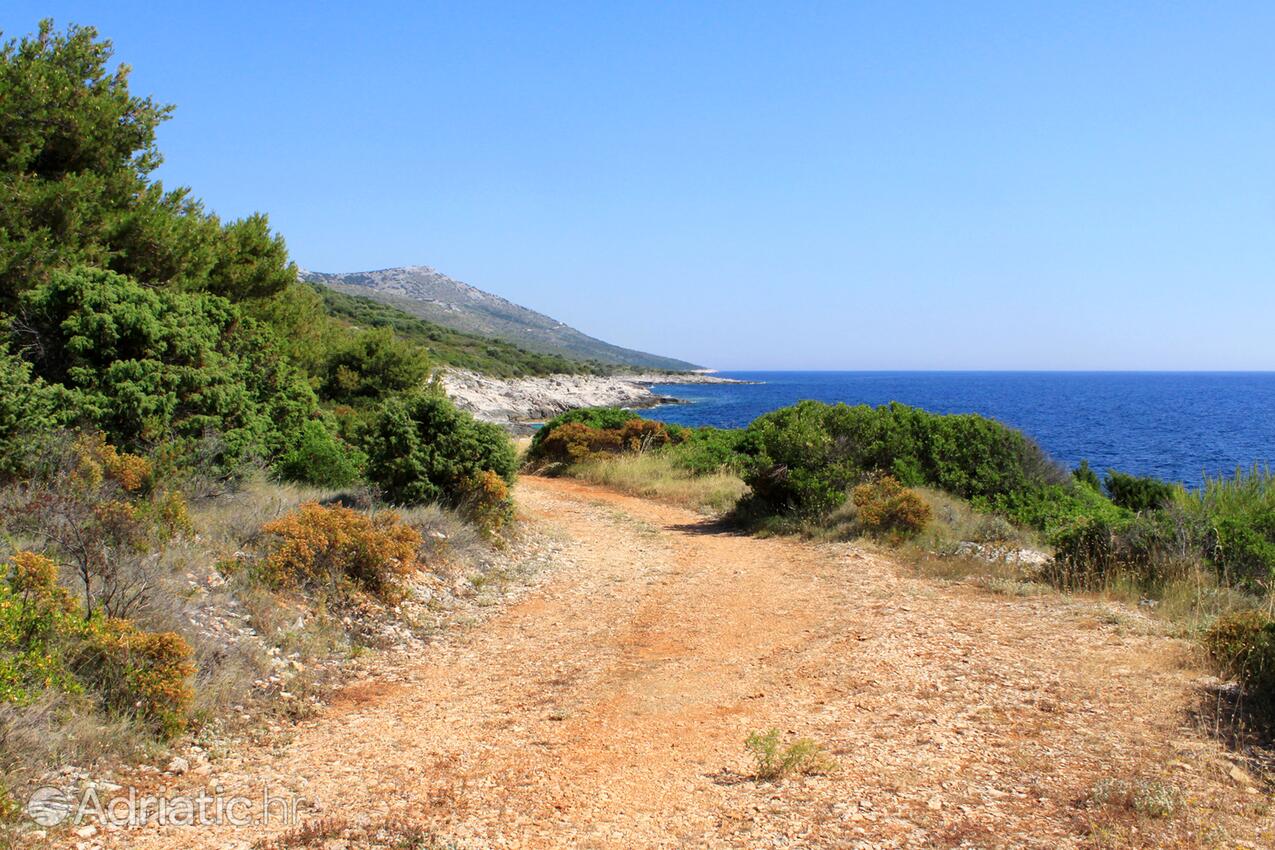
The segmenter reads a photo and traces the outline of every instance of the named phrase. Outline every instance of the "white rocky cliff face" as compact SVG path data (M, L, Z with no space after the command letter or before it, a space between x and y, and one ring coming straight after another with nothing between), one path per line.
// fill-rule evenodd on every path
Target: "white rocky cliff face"
M566 374L510 379L492 377L465 370L448 369L442 376L442 383L449 397L462 409L471 413L478 419L503 425L516 425L543 420L574 408L604 406L643 408L669 403L679 403L678 399L660 395L652 391L652 384L691 383L725 383L731 380L704 374L665 375L643 374L608 376L572 375Z

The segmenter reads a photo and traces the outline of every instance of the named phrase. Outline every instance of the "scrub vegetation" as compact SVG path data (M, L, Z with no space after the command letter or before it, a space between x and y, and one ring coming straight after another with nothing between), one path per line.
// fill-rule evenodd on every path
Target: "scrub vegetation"
M452 364L509 376L600 368L429 325L386 306L301 284L282 238L262 213L227 222L205 208L189 189L159 183L156 130L173 108L130 91L128 66L114 64L111 45L86 26L57 30L46 20L36 34L0 46L0 422L0 809L9 813L23 783L58 765L153 749L178 736L238 716L302 707L310 663L367 643L379 620L393 621L416 573L508 533L516 456L506 434L454 408L432 378L435 368Z
M641 419L630 412L612 409L576 410L550 421L537 432L527 452L528 465L545 473L573 475L638 494L714 510L754 534L799 533L823 539L862 537L894 547L927 572L946 577L976 577L987 586L1099 594L1145 602L1185 634L1198 638L1220 673L1236 678L1246 690L1250 726L1270 725L1275 694L1275 620L1271 617L1275 570L1275 477L1261 467L1206 481L1196 488L1110 470L1100 477L1086 462L1071 472L1054 463L1025 434L978 415L938 415L896 403L879 407L836 405L807 401L762 415L743 430L689 429Z

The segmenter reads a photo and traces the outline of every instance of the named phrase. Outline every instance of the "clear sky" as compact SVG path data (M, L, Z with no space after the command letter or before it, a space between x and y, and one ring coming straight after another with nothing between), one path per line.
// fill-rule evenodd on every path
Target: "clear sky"
M39 18L96 25L134 69L133 88L179 107L161 133L166 185L187 184L223 217L267 211L302 266L326 272L423 264L558 318L603 339L724 368L1275 369L1275 4L1269 2L1005 3L556 3L82 2L8 0L0 8L6 38L33 31Z

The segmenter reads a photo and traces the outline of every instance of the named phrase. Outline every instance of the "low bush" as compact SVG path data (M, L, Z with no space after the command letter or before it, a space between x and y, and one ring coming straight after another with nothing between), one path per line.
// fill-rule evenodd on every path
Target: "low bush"
M551 465L568 466L585 462L600 456L624 453L641 453L659 450L681 440L686 433L685 428L672 431L663 423L639 418L627 412L609 408L572 411L545 424L534 436L527 454L528 462L543 469Z
M1046 569L1044 577L1058 587L1069 590L1102 590L1119 583L1129 584L1144 591L1158 590L1173 580L1190 576L1201 561L1201 532L1189 516L1177 509L1165 509L1112 518L1107 516L1078 516L1051 534L1050 541L1056 550L1054 560Z
M758 417L746 431L744 479L752 488L755 500L771 512L818 520L844 502L848 489L869 474L890 474L907 486L930 485L965 498L985 501L1009 497L1051 486L1063 486L1068 478L1037 446L1018 431L977 415L937 415L895 403L881 407L834 405L805 401Z
M49 558L29 552L18 552L12 558L0 587L0 701L20 705L29 704L50 689L95 700L108 714L131 718L162 737L171 737L184 729L192 695L190 679L194 672L189 645L178 634L145 632L130 621L84 614L57 581L57 567Z
M273 468L276 475L283 480L331 488L346 487L358 480L365 460L361 452L345 443L320 420L309 420L302 427L299 433L290 440L291 445L276 462Z
M668 451L675 465L697 475L706 475L718 473L738 474L742 468L747 437L745 429L721 429L709 427L702 428L670 430L674 444Z
M9 530L33 538L67 564L79 581L86 612L100 611L111 617L126 617L150 592L157 567L154 550L190 527L186 504L180 493L160 489L152 463L144 457L119 451L100 435L85 435L60 444L50 443L49 451L35 460L33 474L0 493L0 514Z
M439 392L424 391L404 397L393 398L384 404L364 436L368 478L393 504L410 505L437 502L457 507L463 503L476 480L486 472L492 472L510 486L514 483L518 459L508 435L496 425L480 422L457 408Z
M1250 470L1238 470L1233 476L1208 479L1202 488L1181 497L1182 508L1206 529L1203 550L1206 558L1225 580L1258 591L1270 590L1275 581L1275 476L1269 470L1256 467Z
M863 483L855 487L852 494L852 500L857 512L858 524L869 534L886 538L896 543L914 537L922 531L931 518L930 506L915 492L904 487L893 476L883 476L875 480Z
M513 519L513 503L509 488L504 479L492 470L483 470L468 480L464 486L460 506L465 515L474 523L483 534L489 537L499 534Z
M636 417L631 411L609 407L600 408L579 408L567 411L545 422L533 435L528 451L528 460L541 460L540 448L543 441L561 427L570 424L580 424L592 429L605 430L617 430L623 427L625 423Z
M832 769L832 763L818 743L808 738L801 738L788 745L782 743L779 730L771 729L764 733L758 732L750 733L745 742L745 748L755 759L754 776L757 780L772 781L796 774L824 773Z
M259 574L272 586L326 590L341 596L352 586L386 601L396 602L402 595L402 580L417 569L417 555L422 539L416 530L400 522L400 516L393 512L379 512L371 515L337 505L325 507L315 503L305 503L293 512L262 526L262 532L276 539L275 545L258 566Z
M1150 477L1140 477L1126 474L1113 470L1108 470L1105 482L1106 491L1113 503L1129 511L1140 512L1159 509L1168 505L1173 499L1177 488L1170 483Z
M538 443L534 443L528 454L529 462L569 466L585 462L599 455L620 453L622 445L620 429L600 429L578 422L567 422L555 428Z
M1224 674L1235 678L1242 684L1247 695L1266 716L1267 720L1275 722L1275 620L1268 613L1256 611L1243 611L1222 615L1204 634L1202 642L1210 657Z
M115 618L94 622L73 663L89 688L99 693L106 710L116 714L132 714L162 737L171 737L184 730L193 694L190 679L195 672L191 648L181 636L173 632L155 633L143 631L130 621Z
M1062 483L1036 486L1017 491L985 497L976 497L970 501L978 510L1002 515L1016 524L1042 531L1047 540L1067 529L1076 521L1083 518L1093 518L1111 524L1117 524L1126 520L1130 513L1115 505L1100 492L1083 483L1069 481Z

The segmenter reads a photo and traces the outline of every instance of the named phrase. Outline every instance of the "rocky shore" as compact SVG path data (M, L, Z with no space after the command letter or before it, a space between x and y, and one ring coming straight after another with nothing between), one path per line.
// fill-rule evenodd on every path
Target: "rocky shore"
M481 420L513 428L544 420L571 409L583 407L608 406L637 409L672 403L681 403L679 399L654 393L651 386L658 384L742 383L707 373L660 374L652 373L606 376L560 374L551 376L508 379L491 377L470 371L452 369L443 374L442 381L447 393L457 405Z

